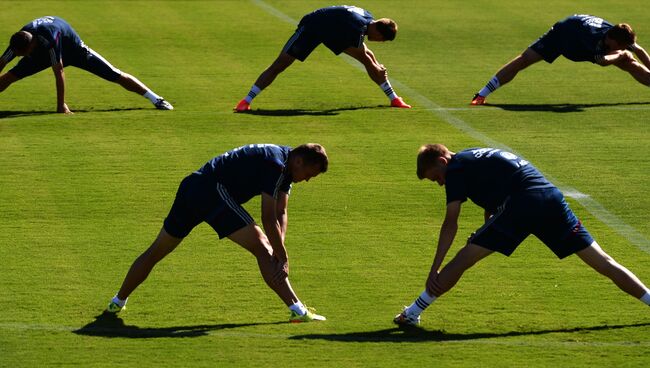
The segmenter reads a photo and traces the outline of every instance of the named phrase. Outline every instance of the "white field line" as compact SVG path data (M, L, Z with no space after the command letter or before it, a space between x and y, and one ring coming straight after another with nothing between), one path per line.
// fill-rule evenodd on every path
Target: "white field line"
M569 197L574 199L596 218L618 233L641 250L650 254L650 240L646 238L638 231L610 212L587 194L582 193L576 189L558 182L552 176L544 175L553 182ZM473 138L491 147L500 148L519 155L516 151L480 132L463 120L449 113L456 110L443 108L415 90L396 80L391 78L391 84L401 91L410 96L410 100L415 100L418 106L423 107L437 117ZM250 0L256 5L283 21L295 25L297 21L270 5L261 0ZM349 56L343 55L345 61L354 67L365 72L361 64Z
M397 334L390 336L385 339L359 336L351 336L347 339L344 334L338 338L324 333L321 340L325 340L375 343L424 343L434 341L438 344L461 344L466 345L470 344L487 345L514 346L549 347L549 346L566 347L650 347L650 340L644 341L581 341L569 340L565 335L554 341L545 340L541 341L523 341L518 338L523 336L483 337L472 339L444 340L440 341L408 336L401 337ZM230 338L274 339L283 340L293 339L298 340L315 340L320 339L318 334L307 334L303 339L300 335L265 333L242 332L213 330L200 331L210 336ZM0 323L0 331L18 331L22 332L31 331L60 332L72 332L80 328L74 327L49 324L7 323ZM549 332L548 335L553 334L570 334L570 332ZM141 337L145 339L156 339L156 335L149 337ZM97 330L100 332L104 331L110 332L109 328ZM120 338L120 336L106 335L112 338ZM99 335L87 335L91 337L103 337ZM179 334L187 331L180 329ZM131 338L125 336L121 338Z

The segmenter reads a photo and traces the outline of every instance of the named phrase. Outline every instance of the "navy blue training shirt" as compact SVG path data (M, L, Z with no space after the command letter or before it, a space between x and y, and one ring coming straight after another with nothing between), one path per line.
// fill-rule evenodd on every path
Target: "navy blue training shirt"
M366 10L358 7L345 5L341 6L334 6L318 9L306 15L300 22L299 27L304 26L309 32L313 32L321 41L328 48L337 55L350 47L360 48L362 46L367 27L373 20L372 14Z
M567 58L573 61L586 61L595 62L607 53L604 41L605 36L607 32L613 25L601 18L590 15L573 15L557 23L554 27L562 31L564 39L564 48L561 53Z
M235 200L239 204L245 203L253 197L265 192L277 199L278 191L289 193L291 188L292 178L286 172L287 161L291 148L287 146L279 146L271 144L251 144L234 149L214 158L201 167L197 172L225 186L229 193Z
M553 186L536 168L527 161L509 152L492 148L472 148L454 154L447 167L445 185L446 189L447 203L459 200L463 202L468 198L490 213L496 213L498 209L511 194L525 190L537 188L552 188Z
M80 38L71 26L64 19L54 16L46 16L34 20L22 27L21 31L28 31L38 41L38 45L29 57L35 58L48 57L52 65L56 65L65 55L66 51L77 47L83 44ZM12 60L15 56L11 49L7 49L2 57L7 63Z

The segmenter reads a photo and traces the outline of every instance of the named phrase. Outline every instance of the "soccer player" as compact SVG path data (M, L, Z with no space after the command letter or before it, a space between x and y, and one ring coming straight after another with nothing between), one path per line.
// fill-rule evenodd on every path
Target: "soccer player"
M415 301L394 318L395 323L401 325L417 325L420 321L420 314L434 301L453 287L466 270L495 251L509 256L529 234L534 234L561 259L575 254L590 267L610 279L622 290L650 306L650 291L637 277L602 250L568 206L561 192L553 185L529 162L511 153L492 148L478 148L464 150L458 153L451 152L442 144L421 146L417 158L417 175L419 179L428 179L445 187L447 204L445 217L441 226L436 254L427 280L425 289ZM485 210L485 224L472 234L463 248L440 270L441 265L456 235L461 206L468 198Z
M287 229L287 206L291 183L306 181L328 170L328 157L324 148L318 144L309 143L293 148L268 144L252 144L234 149L212 159L181 182L174 202L160 232L151 246L134 261L118 292L108 305L107 312L116 313L123 309L129 296L147 277L154 266L168 254L201 222L207 222L221 238L227 237L247 250L255 257L264 280L289 308L291 322L304 322L326 320L323 316L314 313L313 309L305 307L297 297L288 280L289 267L287 251L285 247L285 236ZM261 202L263 231L241 205L256 195L261 195Z
M322 43L337 55L343 52L353 57L363 64L370 78L379 85L389 99L392 107L411 108L394 91L388 79L386 68L376 60L374 53L363 43L366 35L369 41L394 41L397 31L397 25L393 20L386 18L374 20L371 13L358 7L344 5L327 7L313 11L302 18L295 32L285 45L277 59L259 76L246 97L239 102L235 108L235 112L242 112L250 110L251 101L275 80L274 79L297 59L303 62L318 45Z
M573 15L558 22L546 33L530 46L521 54L501 68L479 92L475 94L471 102L472 105L483 105L487 96L494 91L512 80L518 72L541 60L551 63L561 55L574 62L588 61L603 66L614 65L630 74L639 82L650 87L650 56L636 41L636 34L628 24L622 23L614 26L601 18L590 15ZM635 54L639 61L634 58Z
M21 79L39 72L51 66L55 76L57 95L57 112L68 114L72 113L65 101L65 80L64 67L71 65L83 69L111 82L115 82L127 90L140 94L151 101L158 110L172 110L173 106L160 96L154 93L136 78L117 69L96 52L85 45L73 28L63 19L53 16L46 16L34 20L29 23L11 37L9 46L0 58L0 72L12 60L17 56L22 57L18 63L6 73L0 75L0 92L4 91L11 84Z

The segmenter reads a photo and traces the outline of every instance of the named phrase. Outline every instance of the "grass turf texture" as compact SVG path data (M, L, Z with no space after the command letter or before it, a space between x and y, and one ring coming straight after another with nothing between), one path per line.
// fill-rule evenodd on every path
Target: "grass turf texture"
M435 238L444 213L444 190L415 178L415 152L422 142L443 142L453 150L485 144L451 125L396 86L396 91L415 106L410 111L385 108L387 99L365 74L320 46L305 63L297 62L253 102L254 114L232 114L230 110L272 60L295 28L248 1L205 2L4 2L0 17L0 35L5 39L36 16L54 14L67 18L86 43L123 71L133 74L176 106L174 112L158 112L145 100L78 69L67 68L67 101L75 116L56 116L54 82L50 70L20 82L0 94L0 255L0 366L312 366L552 366L647 366L650 361L650 320L648 308L624 294L574 257L559 262L537 239L528 239L510 259L494 254L469 271L458 286L423 314L422 330L398 331L391 323L392 316L420 293L434 252ZM378 17L393 17L401 26L396 42L369 45L388 68L390 77L439 105L481 133L516 150L550 176L591 196L647 239L650 177L648 160L650 91L618 70L562 60L532 67L487 100L498 107L466 109L471 96L504 64L565 15L590 12L634 26L644 47L650 45L650 13L633 1L566 2L562 1L499 2L357 1ZM163 261L133 295L121 320L95 321L133 261L150 243L162 224L180 179L215 155L245 143L269 142L294 145L309 141L323 143L331 157L330 172L306 184L298 184L292 193L287 244L291 262L291 280L300 298L330 319L326 323L294 325L284 323L289 315L278 298L263 284L252 256L229 241L218 241L209 226L199 226L172 255ZM569 202L604 249L648 283L650 256L569 198ZM320 1L266 1L295 20L311 10L331 3ZM476 206L465 205L454 253L469 233L480 225L482 216ZM259 219L259 201L252 201L246 207Z

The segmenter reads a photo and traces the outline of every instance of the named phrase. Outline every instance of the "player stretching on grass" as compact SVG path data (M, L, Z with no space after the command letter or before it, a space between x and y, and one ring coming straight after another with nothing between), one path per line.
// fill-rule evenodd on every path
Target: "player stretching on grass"
M201 222L206 222L217 232L220 238L227 237L247 250L255 256L264 280L289 308L291 322L305 322L326 319L304 306L293 291L288 279L289 267L287 251L284 244L287 227L287 206L291 183L306 181L328 170L328 158L324 148L317 144L305 144L292 149L288 147L265 144L254 144L235 149L214 158L182 181L171 209L158 236L151 246L135 260L125 278L119 291L109 304L106 311L116 313L123 309L129 295L145 280L155 264L175 249L178 244ZM241 205L253 197L261 194L261 199L263 231Z
M648 54L641 46L636 43L636 35L630 26L624 23L614 26L601 18L589 15L574 15L558 22L546 33L530 46L521 54L500 69L496 74L472 99L471 105L483 105L487 96L503 85L509 82L516 76L518 72L541 60L551 63L561 55L575 62L588 61L604 66L613 65L629 73L640 83L650 86L650 58ZM640 61L636 61L633 52Z
M561 259L575 253L584 262L598 272L609 278L622 290L650 306L650 290L632 273L613 259L601 249L567 205L561 192L527 161L511 153L491 148L468 149L458 153L450 152L443 144L421 146L417 159L417 174L420 179L428 179L446 187L447 208L445 218L441 227L436 254L423 292L414 302L394 318L394 322L401 325L415 325L419 323L421 314L432 302L452 288L468 268L495 251L509 256L529 234L533 234L543 242ZM469 238L466 245L440 270L443 261L456 235L461 204L469 198L485 210L486 223Z
M363 64L370 78L380 86L389 99L392 107L411 108L394 91L388 79L386 68L378 62L373 53L364 43L364 36L367 36L369 41L377 41L381 42L394 40L397 32L397 25L393 20L385 18L374 20L372 14L365 10L354 6L332 6L313 11L302 18L294 34L288 41L277 58L258 78L246 97L237 104L234 111L241 112L250 110L251 101L273 82L276 77L296 60L304 61L317 46L322 43L337 55L343 52L353 57Z
M96 52L86 46L71 26L61 18L52 16L47 16L33 20L11 37L9 46L0 59L0 72L15 56L22 56L21 60L7 73L0 75L0 92L4 91L11 84L23 78L37 73L51 66L55 76L57 95L57 112L68 114L72 113L65 102L65 80L64 67L70 65L83 69L109 81L117 83L127 90L140 94L151 101L157 109L166 110L172 110L173 106L149 89L136 78L115 68Z

